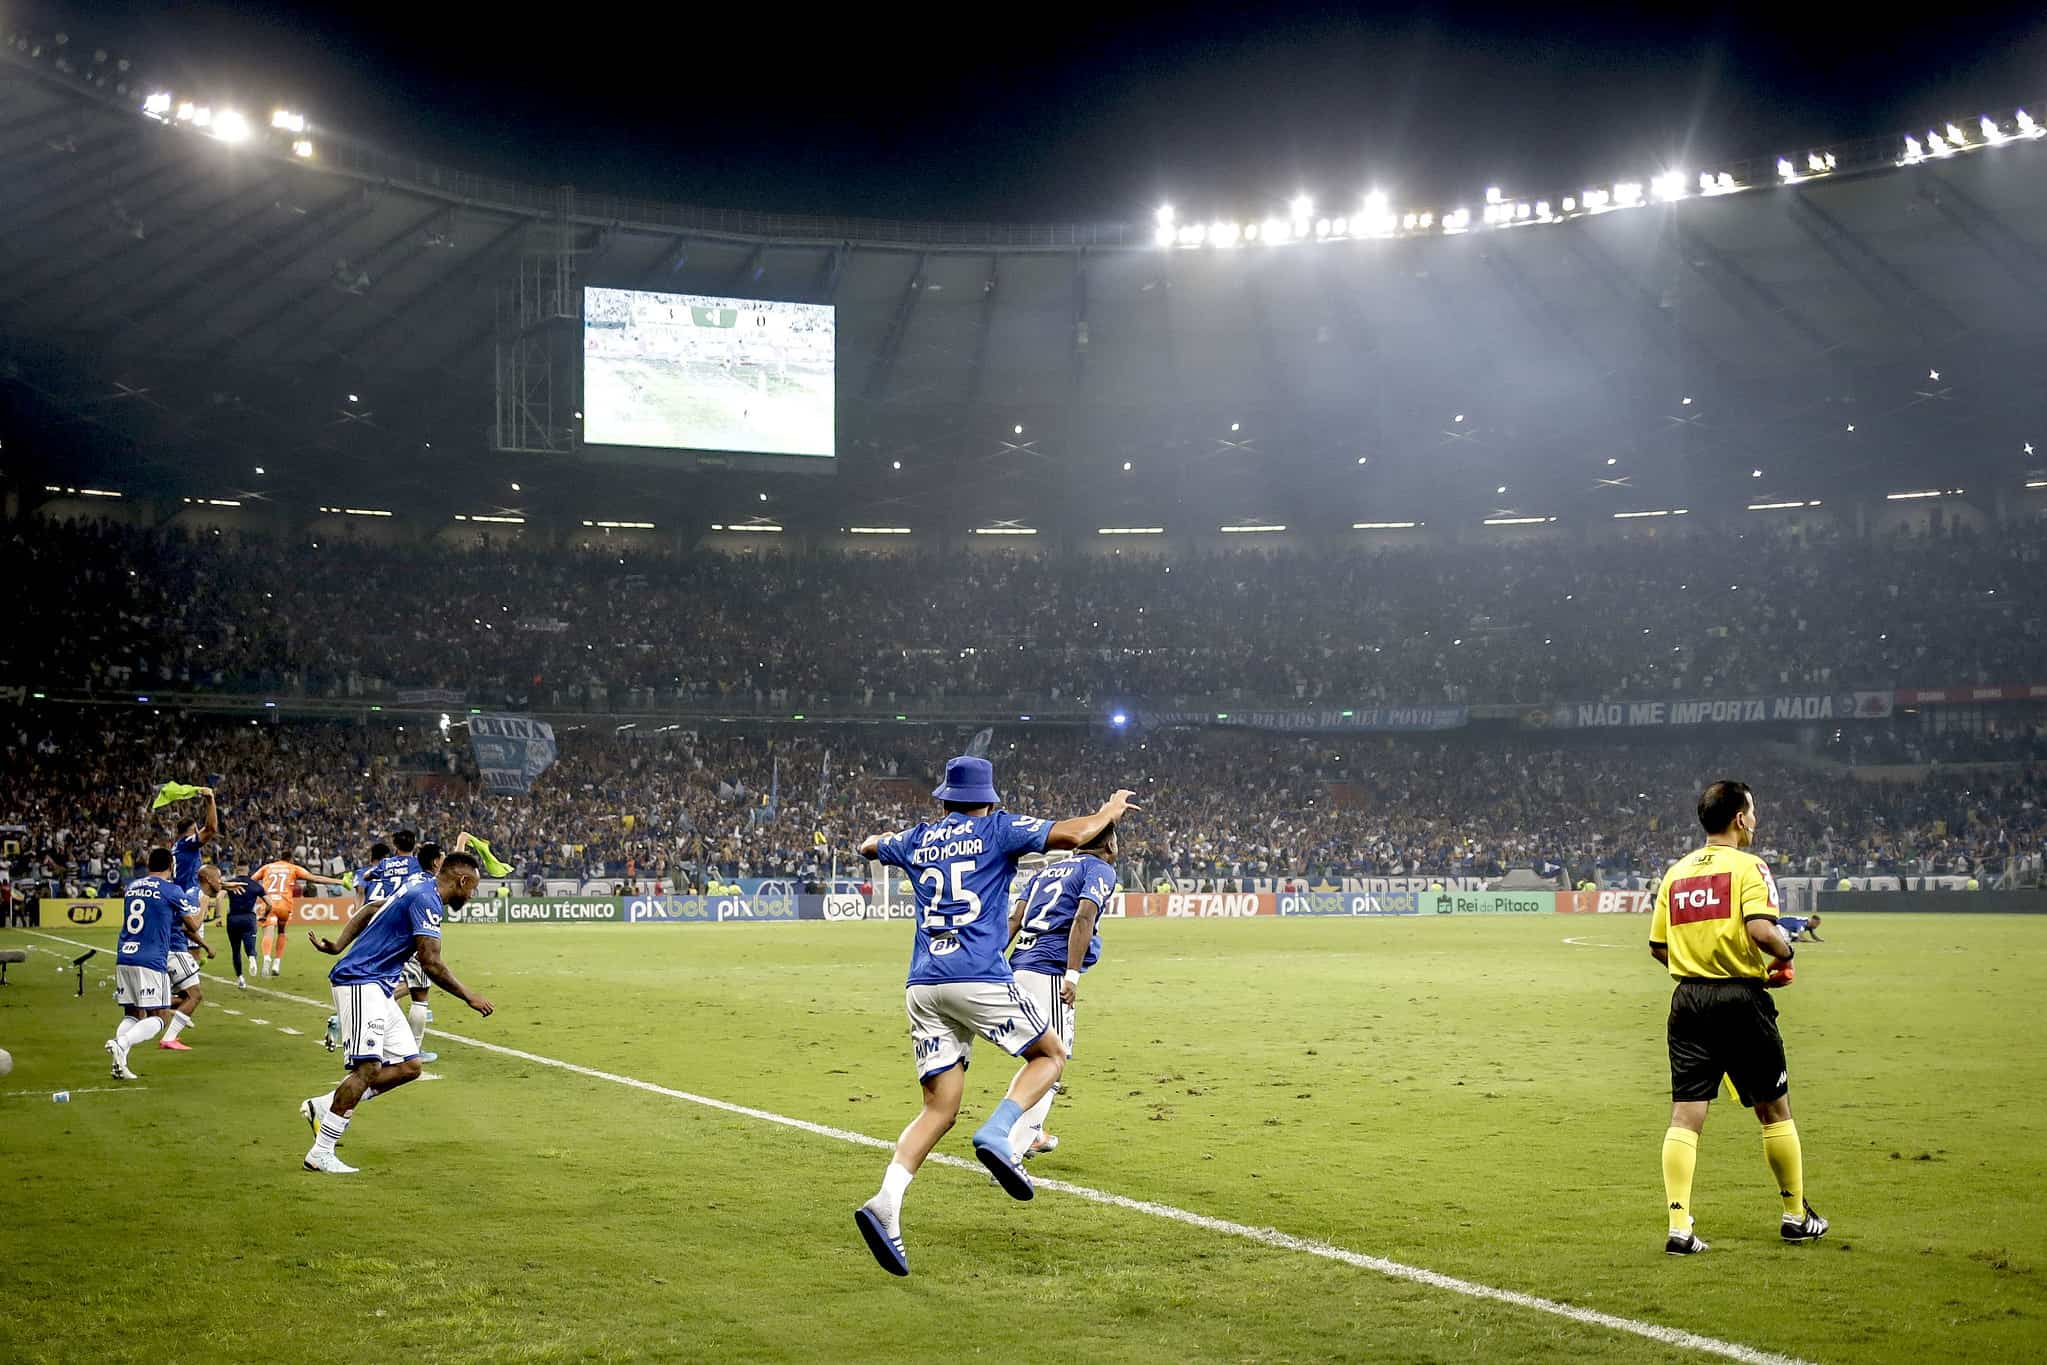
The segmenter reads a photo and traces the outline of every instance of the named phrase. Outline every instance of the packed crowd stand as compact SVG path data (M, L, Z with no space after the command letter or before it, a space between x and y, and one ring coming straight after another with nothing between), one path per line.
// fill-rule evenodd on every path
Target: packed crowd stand
M2032 682L2047 657L2047 530L2039 523L1986 532L1865 538L1717 533L1608 545L1517 545L1169 557L656 553L617 548L374 546L334 538L203 535L84 522L11 529L6 537L18 619L0 639L0 683L104 693L231 691L303 698L377 697L405 688L448 688L486 705L604 711L703 703L768 712L830 704L875 709L969 697L1043 706L1201 699L1288 705L1514 703L1759 695L1818 689ZM941 585L947 610L927 609Z
M943 760L971 742L967 726L761 727L619 732L606 724L560 731L560 758L522 797L481 794L460 725L230 720L136 706L34 706L0 712L0 865L17 886L55 894L116 888L181 807L150 812L149 798L163 780L210 781L219 791L222 832L216 856L244 868L284 855L331 875L362 864L372 837L404 825L444 839L464 829L489 837L521 877L625 878L678 890L741 876L858 877L857 839L920 818ZM1642 884L1697 839L1690 801L1706 780L1736 774L1756 786L1764 825L1759 845L1782 875L2036 873L2047 832L2047 766L2021 761L1943 772L1909 783L1866 783L1774 747L1741 743L1627 744L1541 736L1297 737L1215 729L1114 733L1067 727L997 727L989 750L1009 809L1055 816L1090 809L1118 785L1134 788L1145 808L1124 833L1125 862L1133 878L1231 879L1271 876L1496 875L1516 866L1603 884Z

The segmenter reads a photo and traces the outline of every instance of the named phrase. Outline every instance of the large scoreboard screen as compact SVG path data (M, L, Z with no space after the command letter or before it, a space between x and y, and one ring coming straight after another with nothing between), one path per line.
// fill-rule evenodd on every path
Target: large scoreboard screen
M832 306L589 287L584 290L584 443L594 445L829 458L835 456L835 310Z

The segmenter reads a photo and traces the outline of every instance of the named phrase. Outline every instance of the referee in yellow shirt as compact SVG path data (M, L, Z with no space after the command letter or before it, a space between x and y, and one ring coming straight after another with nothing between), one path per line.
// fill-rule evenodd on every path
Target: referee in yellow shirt
M1748 851L1758 824L1753 793L1743 782L1722 779L1704 790L1696 806L1707 842L1668 868L1656 894L1649 951L1676 979L1667 1025L1673 1107L1661 1154L1670 1225L1665 1251L1673 1255L1696 1254L1708 1247L1693 1231L1691 1194L1699 1134L1724 1076L1730 1079L1743 1105L1753 1108L1761 1122L1764 1154L1784 1203L1780 1234L1785 1242L1809 1242L1824 1235L1829 1225L1804 1200L1802 1154L1788 1099L1788 1070L1774 1002L1766 990L1791 982L1794 950L1778 925L1778 897L1765 861Z

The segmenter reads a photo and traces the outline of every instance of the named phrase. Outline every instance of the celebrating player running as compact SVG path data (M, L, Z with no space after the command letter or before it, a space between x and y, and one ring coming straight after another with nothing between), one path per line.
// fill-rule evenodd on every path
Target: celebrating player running
M903 1130L879 1192L855 1212L856 1225L881 1266L895 1275L910 1273L900 1230L901 1200L915 1172L958 1117L964 1090L964 1073L976 1033L1026 1061L992 1115L972 1136L976 1155L1012 1197L1027 1201L1035 1191L1011 1151L1011 1133L1025 1112L1048 1093L1063 1069L1067 1049L1036 1007L1020 992L1004 957L1009 891L1019 858L1048 849L1073 849L1093 843L1129 809L1133 792L1120 789L1092 815L1054 823L998 810L992 765L985 759L965 755L948 761L944 781L932 794L946 810L942 820L863 840L861 855L911 873L918 915L906 995L912 1045L923 1094L922 1112Z
M333 1092L304 1100L299 1110L315 1131L315 1141L302 1162L306 1170L327 1173L354 1173L333 1151L358 1104L418 1078L421 1068L419 1053L406 1018L396 1005L393 991L408 956L416 952L427 977L486 1017L495 1010L490 1000L467 989L441 959L441 926L444 908L462 908L477 886L481 872L475 856L459 851L446 855L435 878L412 882L388 901L352 918L337 941L310 934L316 949L342 957L329 974L351 1073Z

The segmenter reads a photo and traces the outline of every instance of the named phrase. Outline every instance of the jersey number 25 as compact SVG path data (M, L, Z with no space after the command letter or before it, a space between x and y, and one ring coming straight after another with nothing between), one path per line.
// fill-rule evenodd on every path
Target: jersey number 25
M980 895L963 885L962 878L976 866L972 860L959 860L949 864L943 869L929 866L919 874L918 881L928 892L931 903L923 918L923 927L927 929L950 930L974 922L983 910ZM949 905L963 905L965 909L949 911L943 908Z

